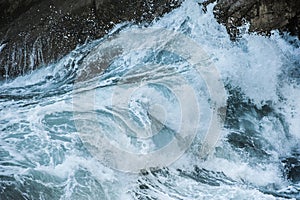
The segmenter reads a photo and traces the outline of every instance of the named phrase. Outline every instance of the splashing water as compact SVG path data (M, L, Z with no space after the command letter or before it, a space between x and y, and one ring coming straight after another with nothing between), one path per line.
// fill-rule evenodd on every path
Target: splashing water
M25 76L17 78L10 82L1 82L0 89L0 199L259 199L300 198L300 128L299 124L300 114L300 51L296 43L289 43L289 35L284 38L275 31L270 38L252 34L245 34L236 42L231 42L225 28L217 23L212 14L212 5L208 6L208 12L204 13L198 3L193 1L185 1L181 6L146 28L137 27L133 25L119 25L111 32L109 37L98 40L76 49L58 62L41 68ZM220 119L214 118L217 109L214 93L219 94L221 90L211 84L221 81L226 91L226 116L220 116L225 120L218 137L211 137L210 126ZM116 40L125 34L140 30L148 32L155 30L165 30L164 35L158 32L147 37L136 35L132 38L137 41L145 38L144 49L129 48L125 53L118 47L132 45L132 40ZM141 166L147 168L136 173L124 173L125 162L130 170L139 164L131 155L145 156L159 151ZM205 77L205 71L200 72L195 68L198 64L209 69L213 68L218 75L211 81ZM209 153L201 156L201 150L205 149L206 141L210 149ZM113 154L116 149L121 149L124 154ZM190 62L193 56L198 59L196 63ZM176 141L175 148L166 148ZM195 50L195 45L201 48L201 53ZM105 149L109 143L114 149ZM190 41L189 45L181 41ZM183 151L177 151L180 145Z

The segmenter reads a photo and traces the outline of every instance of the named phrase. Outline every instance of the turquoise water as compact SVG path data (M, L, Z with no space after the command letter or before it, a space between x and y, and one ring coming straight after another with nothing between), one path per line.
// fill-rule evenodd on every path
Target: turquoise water
M300 77L299 73L300 59L299 40L289 36L282 37L275 31L269 38L245 32L237 42L231 42L223 26L218 24L212 15L212 5L205 14L196 1L185 1L181 6L147 27L140 27L126 23L117 25L108 38L104 38L79 47L56 63L41 68L27 75L14 80L0 83L0 199L263 199L300 198L299 173L292 166L290 158L299 164L300 116ZM247 25L240 30L247 32Z

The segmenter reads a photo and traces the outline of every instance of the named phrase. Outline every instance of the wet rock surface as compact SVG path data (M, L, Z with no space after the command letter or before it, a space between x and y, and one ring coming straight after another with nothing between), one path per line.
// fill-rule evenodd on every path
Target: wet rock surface
M204 3L204 6L208 5L209 3L216 2L214 9L214 13L219 23L221 23L225 25L232 39L234 39L238 36L239 32L238 27L242 25L246 22L250 23L250 31L268 35L272 29L273 30L277 29L281 31L288 31L292 34L300 37L300 0L288 0L290 1L282 0L209 0Z
M119 1L109 0L85 0L81 1L69 0L0 0L0 80L6 79L25 74L39 67L39 66L53 62L65 55L78 45L82 44L89 40L100 38L106 34L116 24L122 22L134 21L136 23L146 23L150 22L155 18L179 6L182 0L123 0ZM209 0L203 3L204 7L211 3L216 2L214 9L214 13L219 23L224 24L232 39L236 39L239 34L239 27L246 22L250 22L250 31L268 35L271 30L277 29L281 31L287 31L294 35L300 36L300 0L295 0Z
M103 36L116 24L122 22L132 21L136 23L146 23L180 5L180 0L123 0L119 1L109 0L84 0L82 1L68 0L0 0L0 80L22 75L43 65L54 61L65 55L73 49L79 44L83 44L88 40L99 38Z

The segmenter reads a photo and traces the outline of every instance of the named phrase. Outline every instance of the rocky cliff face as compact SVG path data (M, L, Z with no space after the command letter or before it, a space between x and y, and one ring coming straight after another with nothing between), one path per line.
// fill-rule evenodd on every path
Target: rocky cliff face
M128 21L133 21L137 23L144 22L150 22L156 17L161 15L180 5L181 0L80 0L0 0L0 80L24 74L44 64L57 60L76 47L76 45L81 44L90 39L100 38L117 23ZM288 31L300 38L300 0L209 0L203 3L204 6L215 1L214 13L219 22L225 25L232 39L235 39L238 35L238 27L242 25L246 21L250 22L250 31L254 31L262 34L269 34L271 30L278 29L281 31Z
M0 0L0 80L21 75L42 65L56 60L72 50L79 44L83 43L88 39L100 38L117 23L126 21L143 22L148 22L170 10L175 7L179 6L181 0L79 0Z
M300 0L234 0L209 0L204 3L206 6L208 3L217 2L214 8L214 13L218 21L226 26L227 30L233 40L238 34L238 27L246 22L250 22L250 31L268 35L271 30L277 29L281 31L289 31L291 34L296 35L300 38Z

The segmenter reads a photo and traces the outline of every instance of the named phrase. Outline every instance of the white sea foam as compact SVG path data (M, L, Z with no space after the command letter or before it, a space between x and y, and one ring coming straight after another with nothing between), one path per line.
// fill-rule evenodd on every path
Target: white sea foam
M152 24L151 27L162 27L169 30L175 30L190 38L206 52L214 66L218 69L225 84L240 88L241 92L245 94L245 99L249 98L259 110L266 103L275 110L288 125L288 133L277 116L265 116L260 119L254 117L247 119L255 124L255 131L259 132L263 145L262 150L270 154L270 159L249 156L243 149L237 150L229 144L226 139L232 130L224 128L216 150L205 161L197 157L202 137L196 137L193 144L182 157L170 166L169 176L141 176L137 174L128 174L112 170L96 159L86 150L72 121L77 116L80 120L83 115L73 115L72 95L71 88L63 94L50 95L50 92L59 91L55 81L64 80L70 70L77 70L66 67L71 60L75 62L78 58L74 52L68 55L57 63L47 66L0 86L2 91L7 91L13 98L23 95L38 94L23 99L7 100L0 99L0 156L0 174L7 176L13 173L15 178L20 182L26 181L28 177L38 181L31 184L49 184L46 179L41 180L39 173L52 178L64 190L61 199L80 198L94 198L103 191L107 199L136 199L135 192L161 199L275 199L275 197L261 192L261 188L286 188L289 184L282 175L281 157L290 156L291 149L299 149L300 131L300 98L299 75L290 79L286 72L290 69L299 67L300 50L288 43L275 31L271 37L245 33L237 42L231 42L224 26L217 23L212 12L213 5L209 5L207 13L204 13L196 1L187 1L179 7ZM125 56L123 61L127 59L128 68L112 68L103 75L99 77L100 81L95 87L97 100L102 102L93 107L98 111L111 101L110 96L111 88L115 81L121 77L123 71L130 70L145 56L145 51L130 59L130 55ZM227 184L212 186L191 178L181 176L175 169L179 168L192 173L195 165L213 172L221 172L229 179L234 181L233 185ZM141 93L145 94L143 105L131 101L132 113L137 116L144 126L148 126L151 120L137 109L143 110L153 91L144 89ZM169 112L161 114L161 120L169 113L168 126L175 129L179 127L176 117L179 111L170 109L177 104L173 102L164 108ZM208 107L206 88L201 81L197 82L192 77L189 81L199 90L197 95L203 97L198 103ZM126 148L130 148L132 144L126 134L118 138L121 145L130 143ZM113 130L124 130L124 126L110 129L104 125L112 124L112 120L108 119L107 124L102 125L109 135ZM202 109L201 117L211 118L211 109ZM162 97L153 101L163 105L169 103ZM201 131L206 131L205 120L200 122L199 136ZM139 181L149 186L148 190L139 189ZM151 78L162 74L152 71ZM184 75L185 67L177 69ZM135 93L134 98L138 99L142 97ZM38 88L45 91L37 94ZM127 27L127 31L137 26ZM114 76L115 71L121 74ZM122 133L115 131L116 135ZM54 187L52 182L49 187ZM45 93L44 97L38 97Z

